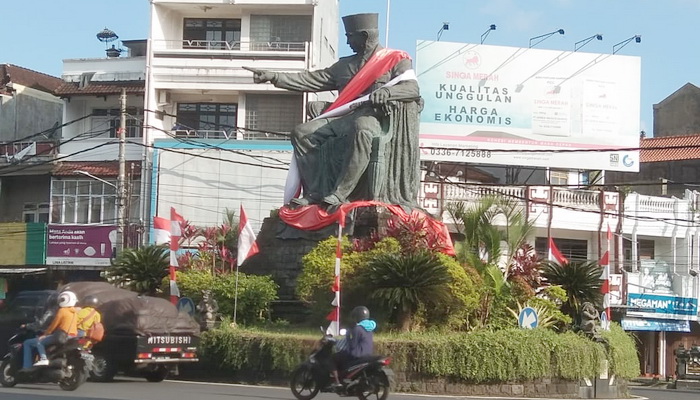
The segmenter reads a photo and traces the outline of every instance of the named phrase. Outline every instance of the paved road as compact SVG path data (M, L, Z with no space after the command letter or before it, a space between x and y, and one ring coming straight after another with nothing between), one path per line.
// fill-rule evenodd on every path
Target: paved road
M87 383L74 392L64 392L56 385L47 384L27 385L19 385L14 388L0 388L0 400L64 400L69 399L92 400L239 400L247 399L258 400L274 399L293 400L291 392L286 388L222 384L192 383L169 381L158 383L149 383L139 379L120 379L110 383ZM700 391L682 391L641 388L633 388L633 394L653 400L696 400ZM479 399L474 397L419 395L400 394L394 393L389 398L393 400L452 399ZM330 394L323 394L315 398L321 400L340 399L340 397Z

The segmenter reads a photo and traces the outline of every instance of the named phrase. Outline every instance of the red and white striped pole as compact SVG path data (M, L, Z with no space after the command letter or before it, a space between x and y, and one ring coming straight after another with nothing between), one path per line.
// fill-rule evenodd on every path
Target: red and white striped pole
M170 226L170 259L169 268L170 290L170 299L172 304L177 305L180 295L180 294L176 281L176 269L179 267L177 257L177 252L179 249L179 241L182 234L181 227L181 223L184 222L184 218L177 213L174 207L171 207Z
M335 336L340 335L340 319L341 299L340 301L341 293L340 270L342 255L342 235L344 218L338 222L338 228L334 274L334 282L331 290L334 292L334 298L331 304L335 307L328 315L326 318L331 322L326 332Z
M603 268L601 278L603 281L601 288L601 291L603 295L603 305L604 311L606 315L607 323L609 324L611 320L610 301L610 260L609 252L610 254L612 234L609 224L608 226L607 233L607 249L600 261L600 264Z

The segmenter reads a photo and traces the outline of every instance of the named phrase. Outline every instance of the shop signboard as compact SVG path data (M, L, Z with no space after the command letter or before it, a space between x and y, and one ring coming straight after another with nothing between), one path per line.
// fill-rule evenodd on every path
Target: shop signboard
M641 272L635 273L628 273L627 294L627 316L658 319L697 320L698 304L698 299L692 295L692 277L673 273L667 263L663 261L647 260L641 260Z
M117 227L113 225L58 225L50 224L48 230L48 239L46 263L50 265L105 266L109 266L116 243L117 233Z

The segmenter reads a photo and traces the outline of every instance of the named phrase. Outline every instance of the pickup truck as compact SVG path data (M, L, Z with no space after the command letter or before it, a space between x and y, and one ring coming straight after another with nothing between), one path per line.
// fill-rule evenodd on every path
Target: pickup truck
M188 314L181 312L167 300L148 296L139 296L133 292L115 287L105 282L76 282L65 285L62 289L75 292L79 300L89 295L96 296L99 300L98 310L102 316L102 322L105 328L105 336L101 342L95 344L91 351L95 358L91 379L100 382L111 381L118 372L123 372L128 375L145 377L149 382L160 382L171 374L177 374L179 364L198 362L197 351L200 330L198 323Z

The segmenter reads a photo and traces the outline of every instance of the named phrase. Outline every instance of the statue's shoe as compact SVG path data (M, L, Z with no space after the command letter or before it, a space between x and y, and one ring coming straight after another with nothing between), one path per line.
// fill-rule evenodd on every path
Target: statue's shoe
M290 205L293 207L309 206L311 203L310 199L303 197L301 198L294 198L290 200Z

